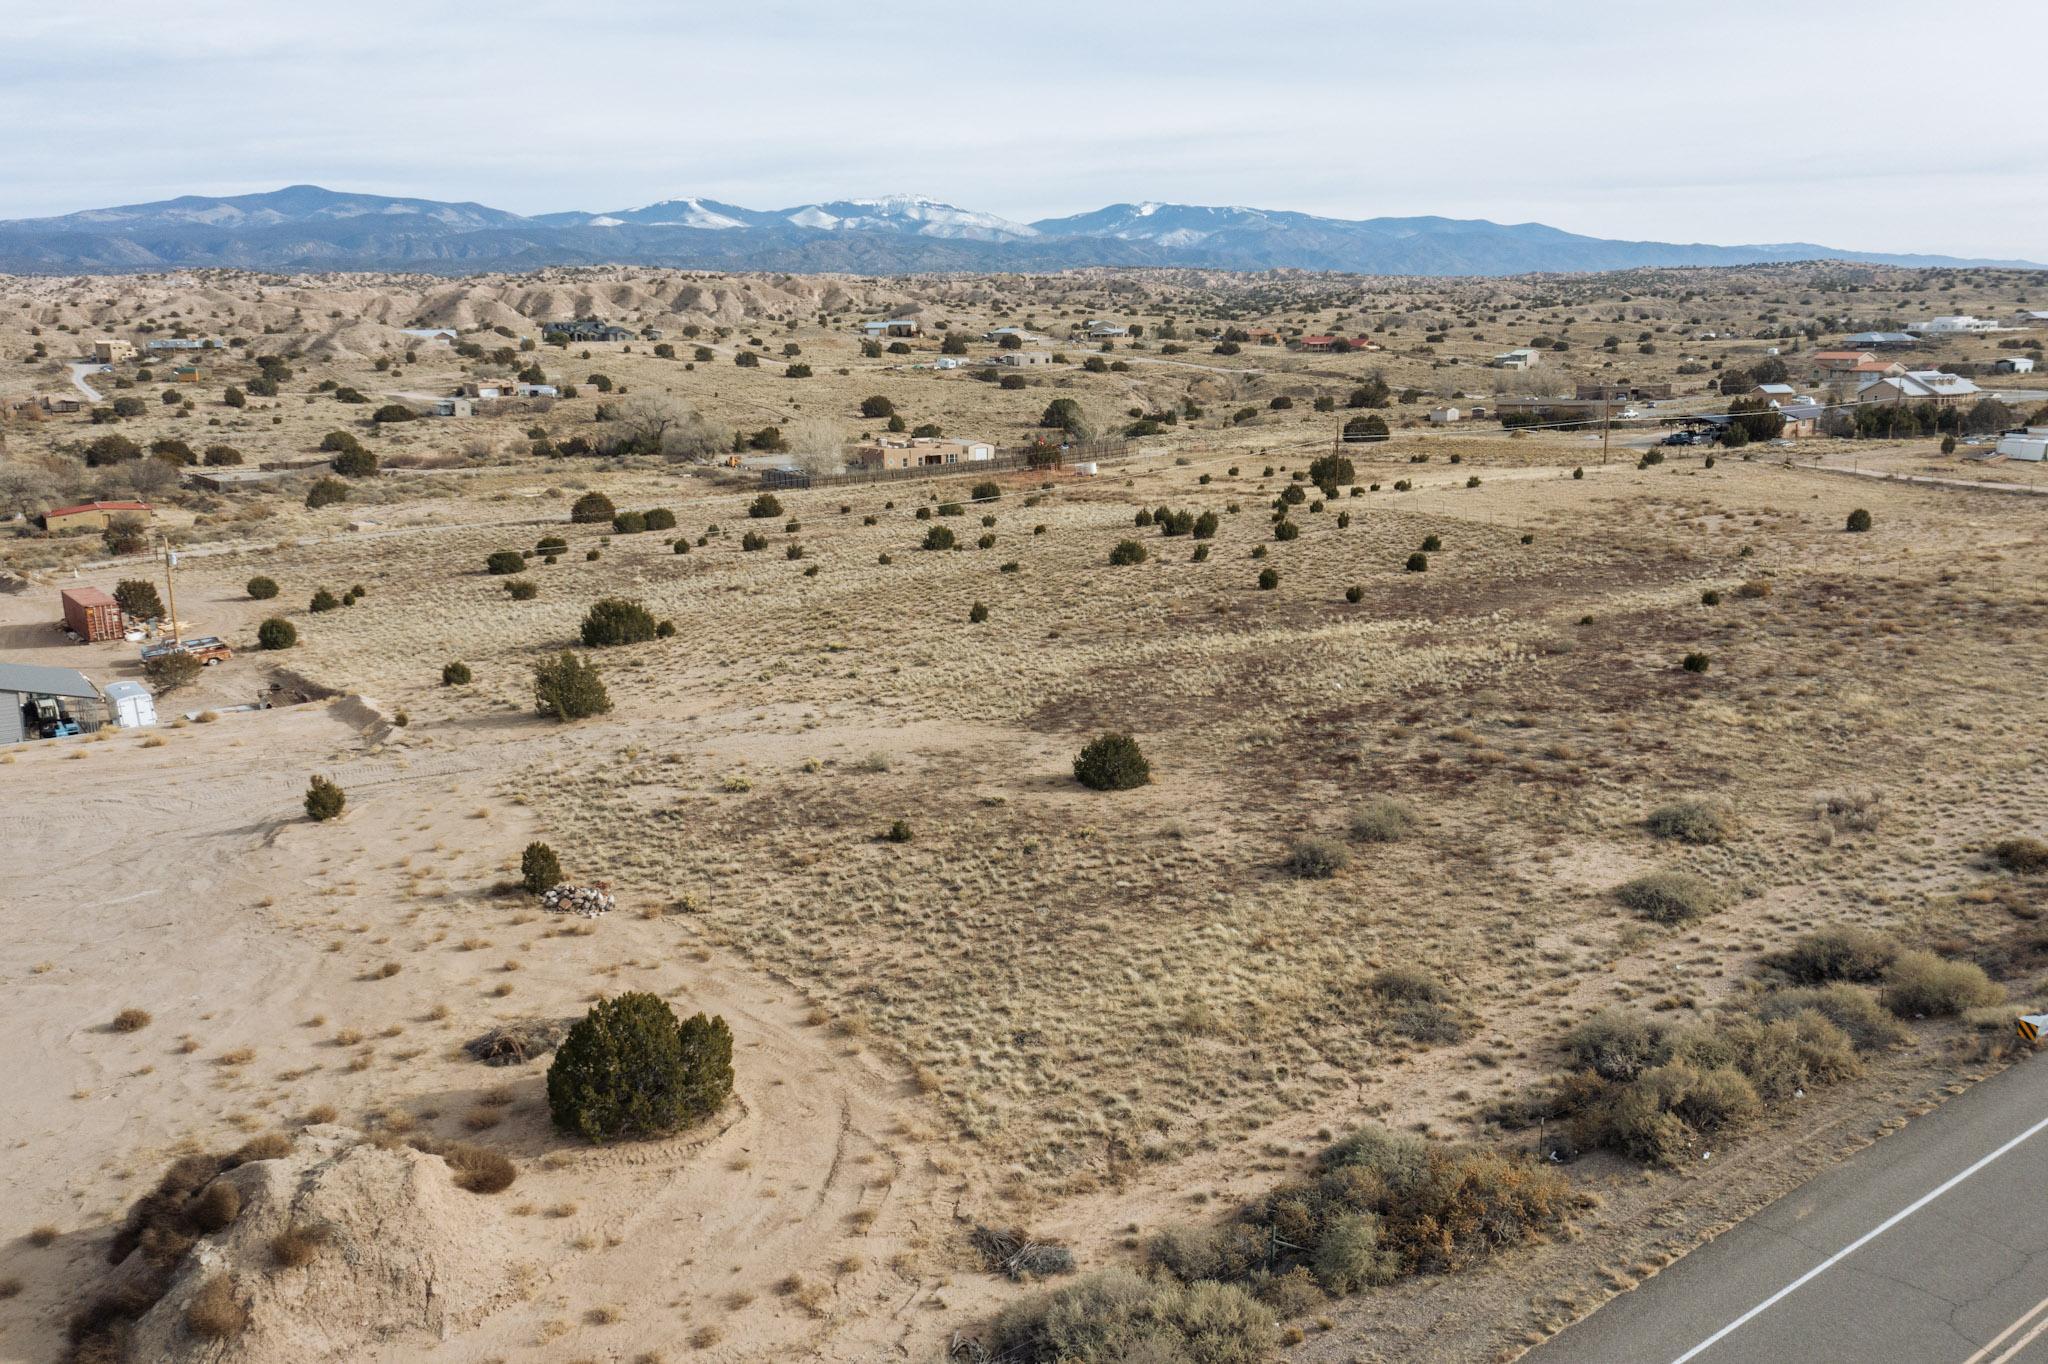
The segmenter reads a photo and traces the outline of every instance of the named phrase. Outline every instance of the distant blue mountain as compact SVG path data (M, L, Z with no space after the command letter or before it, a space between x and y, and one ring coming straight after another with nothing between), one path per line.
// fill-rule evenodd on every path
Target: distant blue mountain
M1345 220L1284 211L1139 202L1025 224L912 195L815 203L764 212L690 196L628 209L523 216L477 204L345 193L300 184L264 194L185 197L42 218L0 221L0 270L19 273L125 272L214 267L274 270L414 270L450 273L612 263L727 270L886 273L1032 271L1105 265L1439 276L1599 271L1660 266L1717 266L1824 259L1916 266L2044 267L2028 262L1848 251L1810 243L1725 246L1600 239L1541 225L1425 217Z

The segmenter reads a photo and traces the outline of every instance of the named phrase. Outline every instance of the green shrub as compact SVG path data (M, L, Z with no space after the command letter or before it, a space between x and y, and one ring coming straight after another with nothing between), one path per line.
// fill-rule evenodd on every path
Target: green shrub
M1190 528L1191 536L1198 541L1214 538L1220 526L1220 521L1215 511L1205 511L1195 518Z
M514 601L531 601L538 597L539 585L527 578L514 578L506 581L503 585L508 596Z
M1428 567L1428 559L1426 554L1418 551L1410 555L1405 563L1405 570L1412 573L1425 572Z
M535 664L535 697L537 714L562 721L569 721L606 713L611 709L611 703L596 666L565 649L558 657Z
M500 576L521 573L526 565L526 560L520 552L513 550L499 550L491 553L487 558L486 567L487 573Z
M1645 821L1646 827L1655 836L1694 845L1724 844L1737 831L1733 812L1718 803L1700 800L1686 800L1663 806L1652 812Z
M113 594L115 601L127 616L138 619L156 619L165 615L165 607L152 581L145 579L126 579L119 582Z
M1314 837L1306 837L1295 840L1283 862L1285 869L1298 879L1330 879L1347 866L1350 859L1349 852L1342 845L1331 840Z
M615 534L635 534L644 532L649 529L646 514L640 511L624 511L616 514L612 519L611 524Z
M747 515L753 519L771 519L783 515L783 506L772 493L762 492L756 496L747 508Z
M292 648L297 643L297 632L295 626L287 620L277 617L266 618L259 626L257 636L259 647L264 650L274 651Z
M1850 533L1861 533L1868 532L1872 527L1872 517L1870 512L1865 509L1859 508L1852 511L1847 517L1845 529Z
M608 497L598 491L590 491L580 495L572 505L570 519L573 524L602 524L610 522L616 514L616 508Z
M1278 1341L1271 1311L1238 1286L1208 1281L1186 1284L1171 1280L1148 1279L1125 1267L1114 1267L1011 1304L995 1317L988 1346L990 1357L1011 1364L1261 1364L1272 1356Z
M1763 962L1798 984L1820 984L1837 981L1878 981L1888 972L1900 952L1897 943L1888 936L1871 929L1853 926L1835 926L1804 934L1783 951L1766 957Z
M1128 566L1142 563L1147 559L1149 552L1144 543L1134 540L1124 540L1117 543L1109 554L1109 563L1114 566Z
M2004 991L1973 963L1946 960L1929 951L1901 952L1888 974L1882 997L1884 1005L1899 1017L1947 1017L1969 1009L1999 1004L2004 998Z
M999 499L1001 494L999 485L991 480L975 483L970 492L970 500L977 502L985 502Z
M652 993L631 992L597 1002L564 1038L548 1071L547 1086L550 1111L554 1125L597 1143L617 1138L664 1135L713 1114L723 1103L733 1088L731 1032L723 1019L698 1014L680 1023L666 1002Z
M1357 480L1353 463L1349 458L1335 454L1326 454L1312 461L1308 470L1308 480L1318 487L1328 489L1352 484Z
M1082 748L1073 762L1074 777L1085 786L1098 790L1128 790L1147 784L1150 780L1149 765L1134 737L1127 733L1110 733L1100 735Z
M328 612L340 608L341 602L331 590L321 586L313 595L309 602L309 611L316 613Z
M246 594L253 600L270 600L278 596L280 588L272 578L260 575L249 580L245 587Z
M1442 550L1442 541L1438 535L1430 534L1425 537L1420 547L1421 551L1425 553L1433 553Z
M1614 893L1624 906L1655 922L1669 925L1689 923L1720 909L1720 898L1711 885L1701 877L1685 871L1658 871L1636 878L1618 887Z
M349 478L365 478L375 475L378 469L378 459L375 453L359 446L343 450L335 454L329 464L336 473Z
M1300 531L1299 526L1290 520L1282 520L1274 525L1274 538L1279 541L1291 541L1298 538Z
M989 608L982 602L976 601L971 606L968 618L970 623L985 623L989 618Z
M906 843L912 841L914 836L912 828L907 821L899 818L894 820L882 836L885 841L896 843Z
M345 794L339 786L328 778L316 775L311 778L303 803L307 816L317 822L323 822L336 817L342 813L346 802Z
M606 598L595 603L586 613L581 626L581 639L586 648L607 647L645 642L656 637L657 622L650 612L639 603L619 598Z
M1276 589L1280 581L1280 575L1277 569L1272 567L1263 568L1257 578L1257 588L1261 591L1271 591Z
M310 486L303 503L309 509L318 509L348 500L349 493L347 485L336 479L322 477Z
M1711 663L1710 656L1702 652L1689 652L1681 659L1681 666L1684 671L1697 674L1703 674L1708 671Z
M741 547L743 551L752 552L763 550L769 545L768 537L763 533L750 530L743 533L741 541Z
M529 843L522 853L521 864L521 884L528 892L537 895L563 882L564 876L559 860L550 846L543 842L535 841Z
M445 664L441 674L442 685L447 686L469 685L473 679L472 671L466 663L457 661Z
M924 550L935 551L951 551L956 545L956 536L949 526L935 524L929 526L921 546Z
M143 676L159 694L167 693L191 684L200 676L203 666L200 660L187 651L175 651L154 657L143 665Z

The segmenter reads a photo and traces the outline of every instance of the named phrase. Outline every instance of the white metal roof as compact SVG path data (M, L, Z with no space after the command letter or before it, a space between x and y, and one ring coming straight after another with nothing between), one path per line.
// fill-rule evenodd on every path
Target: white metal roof
M83 673L75 669L38 665L0 662L0 691L29 695L59 696L73 698L97 698L100 693Z

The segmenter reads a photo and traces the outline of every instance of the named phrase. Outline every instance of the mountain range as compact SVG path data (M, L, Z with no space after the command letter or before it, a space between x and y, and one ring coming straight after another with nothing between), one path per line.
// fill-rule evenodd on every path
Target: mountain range
M912 195L814 203L764 212L701 198L676 198L625 210L520 215L474 203L347 193L299 184L263 194L182 197L35 219L0 220L0 271L29 274L138 272L188 268L318 271L390 270L447 273L529 270L546 266L623 264L703 269L878 274L1055 270L1096 266L1179 267L1241 271L1284 269L1388 275L1446 276L1598 271L1663 266L1718 266L1825 259L1911 266L1990 265L2042 269L2034 263L1853 251L1800 242L1727 246L1602 239L1534 223L1508 224L1427 216L1349 220L1283 211L1138 202L1026 224Z

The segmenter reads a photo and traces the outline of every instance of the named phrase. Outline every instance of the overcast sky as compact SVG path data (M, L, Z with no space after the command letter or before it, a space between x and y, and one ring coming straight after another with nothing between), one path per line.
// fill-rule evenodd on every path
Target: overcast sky
M40 216L190 193L248 193L292 184L480 202L522 213L623 208L692 195L763 209L906 190L1025 221L1139 199L1291 209L1350 218L1424 213L1548 224L1600 236L1728 243L1811 241L1842 248L2048 259L2048 109L2037 73L2048 46L2048 4L1866 0L1851 6L1646 0L1014 0L589 0L573 5L507 1L103 0L91 5L9 5L0 62L0 217Z

